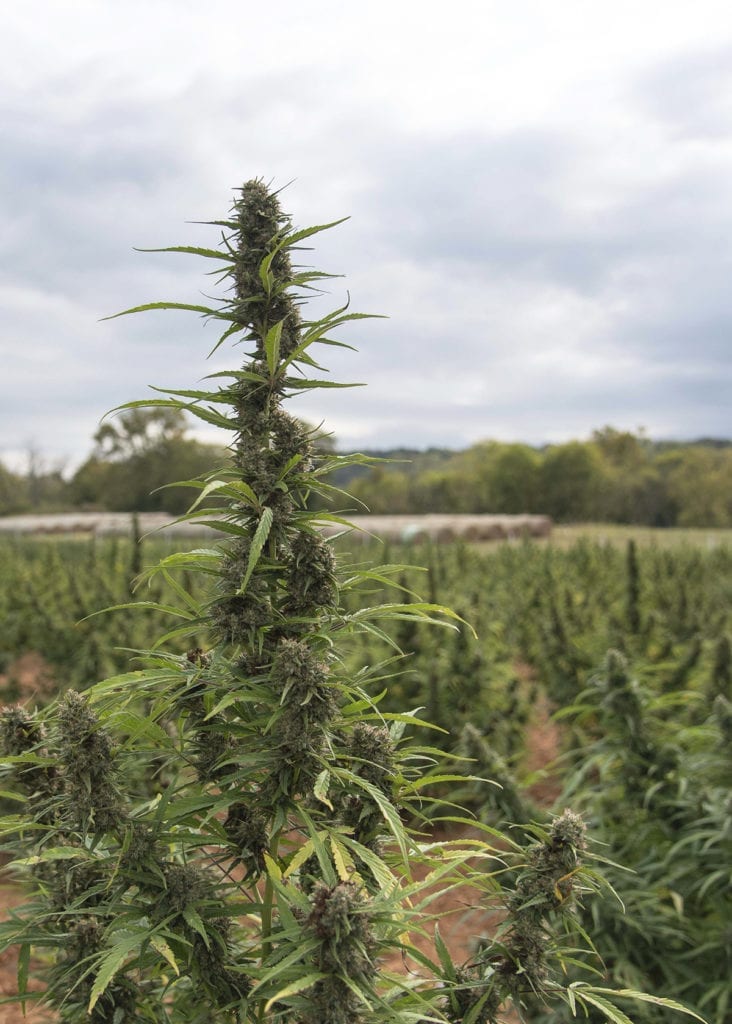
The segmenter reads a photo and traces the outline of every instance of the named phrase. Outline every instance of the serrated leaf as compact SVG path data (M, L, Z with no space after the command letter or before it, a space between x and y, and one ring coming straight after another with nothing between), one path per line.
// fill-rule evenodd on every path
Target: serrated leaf
M273 519L273 513L271 508L267 507L262 509L262 514L253 538L250 549L247 567L244 578L237 592L240 595L244 594L249 581L261 555L264 546L269 536Z
M378 787L368 782L364 779L351 773L347 773L353 783L366 791L377 806L399 847L404 861L408 862L408 854L406 834L404 826L394 806Z
M456 976L455 967L449 952L440 934L438 925L435 923L434 938L435 949L437 953L444 971L445 977L452 981L456 981Z
M85 851L77 847L56 847L44 849L41 853L13 861L13 866L35 866L41 863L46 863L61 860L73 860L86 859Z
M176 302L164 301L159 302L153 302L130 308L115 314L102 318L102 320L109 320L135 313L156 310L173 310L192 311L199 312L205 315L221 319L233 320L234 317L219 310L200 305Z
M595 993L584 989L575 991L575 996L579 999L592 1005L601 1011L606 1018L614 1024L633 1024L630 1018L622 1011L607 1000Z
M267 366L271 376L275 375L279 363L281 339L284 321L279 321L268 330L264 340L264 347Z
M349 854L338 842L335 836L331 834L330 839L331 850L337 873L341 881L346 882L352 879L355 873L355 866Z
M162 248L144 248L134 247L134 251L146 253L168 253L166 252L198 255L203 257L223 260L229 262L236 262L235 257L229 252L190 246L171 246Z
M193 512L209 495L229 486L229 482L224 480L215 480L208 483L203 489L197 498L189 508L188 513Z
M331 772L327 769L323 769L318 775L313 788L313 794L319 801L327 806L330 810L334 810L332 802L329 800L327 795L331 777Z
M127 710L113 712L109 717L109 722L114 724L115 728L128 733L130 738L134 740L139 737L145 737L165 748L170 742L170 738L167 732L148 718Z
M589 990L594 993L601 993L609 996L632 999L671 1009L694 1018L705 1024L704 1018L682 1004L666 997L660 997L629 989L616 990L594 987ZM586 991L583 987L578 994L585 995Z
M272 997L266 1002L263 1012L267 1013L276 1002L303 991L311 987L318 981L327 976L321 972L312 972L303 976L281 989Z
M307 861L314 851L314 845L312 840L307 840L296 852L291 859L283 875L284 878L288 878L296 871Z
M274 284L274 277L271 271L271 264L275 253L271 252L261 262L258 271L259 278L266 295L270 297Z
M343 389L367 386L362 382L336 382L327 380L298 378L287 378L284 383L287 390L300 390L329 388L334 389Z
M397 886L397 880L383 860L366 847L349 837L344 835L340 837L343 844L353 850L354 854L368 866L378 884L381 891L386 895L392 893Z
M129 609L141 609L154 610L173 615L177 617L191 620L193 616L177 607L163 604L153 601L135 601L111 606L86 616L78 621L85 622L97 616L108 612Z
M278 251L290 248L300 241L346 222L350 217L344 217L335 221L300 229L283 234L268 257L270 261Z
M269 853L265 852L264 855L264 859L267 870L267 874L276 881L281 881L282 877L282 872L279 866Z
M177 962L172 950L166 941L160 935L152 935L150 938L150 943L155 950L163 956L165 960L169 963L176 975L179 976L180 972Z
M131 952L140 943L140 934L135 932L114 945L112 949L102 959L92 989L87 1010L91 1014L92 1010L115 976L124 965Z

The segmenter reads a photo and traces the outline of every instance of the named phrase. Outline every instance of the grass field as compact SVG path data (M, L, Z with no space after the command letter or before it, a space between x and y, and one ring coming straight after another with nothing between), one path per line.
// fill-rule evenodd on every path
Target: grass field
M698 546L709 549L719 546L732 546L732 529L688 528L655 528L643 526L594 523L555 525L548 541L540 542L568 548L582 538L596 543L623 546L632 538L638 545L653 545L663 548L671 548L682 545Z

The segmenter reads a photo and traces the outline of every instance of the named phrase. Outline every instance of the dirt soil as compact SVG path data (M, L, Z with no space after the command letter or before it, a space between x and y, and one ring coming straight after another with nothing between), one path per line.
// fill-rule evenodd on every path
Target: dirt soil
M496 911L483 909L481 905L482 894L471 886L464 886L456 899L454 893L438 896L430 906L432 912L441 915L439 925L441 935L456 962L465 962L474 952L477 939L493 930L499 917ZM529 788L528 793L537 804L547 807L553 804L559 793L559 782L545 771L557 754L559 747L559 732L550 718L550 709L545 699L539 698L527 740L527 758L523 769L528 773L538 773L539 777ZM20 701L29 703L53 692L53 677L48 665L37 654L25 654L10 666L4 675L0 674L0 694L12 680L12 689ZM24 1016L19 1003L0 1006L0 1024L45 1024L56 1019L51 1012L29 1001ZM0 999L17 993L17 955L13 949L0 954ZM23 901L23 894L3 874L0 866L0 919L6 918L10 909ZM397 955L385 964L388 969L413 974L420 974L420 966ZM434 958L434 946L429 936L411 935L412 941L421 951ZM479 830L466 828L458 834L452 834L449 838L486 838ZM28 989L32 992L40 991L43 985L31 978ZM529 666L518 666L520 673L530 677Z
M32 1000L26 1003L26 1012L24 1016L21 1004L0 1005L0 1024L41 1024L55 1019L50 1011L34 1004ZM17 993L17 953L12 949L0 954L0 998L4 999ZM0 918L5 919L10 909L23 901L23 893L11 884L0 884ZM43 985L31 977L28 983L29 992L42 992ZM31 962L31 975L34 966Z

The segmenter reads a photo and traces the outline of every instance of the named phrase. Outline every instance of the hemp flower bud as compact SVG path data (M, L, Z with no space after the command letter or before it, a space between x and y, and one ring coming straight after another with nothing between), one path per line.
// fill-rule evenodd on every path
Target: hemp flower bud
M225 832L236 852L236 858L243 863L247 870L247 876L260 874L264 866L264 854L268 847L269 839L267 832L265 816L243 801L231 804L224 826Z
M0 743L5 754L11 756L17 756L32 751L43 738L43 729L28 712L20 706L6 706L0 712Z
M292 543L289 561L288 597L284 610L291 615L307 615L329 606L334 606L338 599L338 589L335 574L335 556L328 542L317 534L300 531Z
M66 809L70 817L83 828L96 832L109 832L119 827L123 819L123 811L114 779L112 742L106 731L100 727L97 716L92 712L85 697L70 689L60 701L58 717L58 744L66 794Z

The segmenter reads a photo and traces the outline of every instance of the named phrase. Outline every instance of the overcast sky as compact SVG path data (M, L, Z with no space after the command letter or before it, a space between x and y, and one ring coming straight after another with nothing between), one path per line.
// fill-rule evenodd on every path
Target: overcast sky
M333 376L369 385L349 392L320 392L292 404L291 411L331 428L341 447L464 446L485 438L539 442L585 437L606 423L659 438L730 437L732 289L732 9L727 0L458 0L450 5L411 0L284 0L271 4L227 0L38 0L32 5L3 3L0 15L0 148L2 224L0 235L0 459L17 467L30 448L71 470L89 452L100 417L111 406L145 396L149 385L191 387L208 372L237 365L239 350L205 361L213 336L193 314L152 313L103 323L99 319L126 307L159 299L195 302L211 289L210 264L197 258L134 252L134 247L216 244L216 230L187 222L225 217L236 185L253 176L284 186L283 205L300 226L351 215L348 222L319 239L312 263L346 277L332 283L332 304L341 304L348 288L354 310L387 314L389 319L360 322L341 336L360 350L328 358Z

